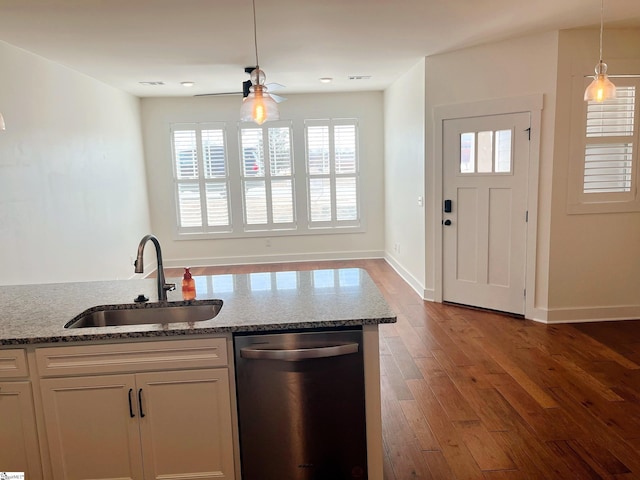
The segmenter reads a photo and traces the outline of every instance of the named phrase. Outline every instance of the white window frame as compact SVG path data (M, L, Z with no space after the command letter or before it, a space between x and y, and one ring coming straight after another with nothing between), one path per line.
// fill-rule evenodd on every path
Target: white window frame
M587 77L576 76L573 83L571 137L569 168L568 202L567 209L568 213L575 214L628 212L640 211L640 198L638 194L638 186L640 182L640 84L640 79L635 78L618 78L612 79L617 86L635 86L634 129L630 136L586 137L588 103L583 100L583 93L591 78ZM632 143L632 153L631 186L630 191L624 192L584 192L585 172L585 154L587 144L596 145L604 145L614 143Z
M306 146L306 121L294 122L287 120L268 122L260 126L253 123L241 122L231 125L224 122L183 122L171 124L169 138L174 187L175 227L175 240L268 237L306 235L358 233L365 231L364 210L361 201L362 191L360 165L359 127L357 119L323 119L307 121L320 125L354 125L356 130L356 172L354 176L356 180L357 210L357 219L348 221L310 222L309 204L309 179ZM294 222L274 223L270 214L268 223L247 225L245 214L244 182L255 178L244 174L245 165L240 131L245 128L261 129L266 133L269 128L287 126L290 132L293 205ZM176 153L174 149L174 130L197 130L198 165L199 177L188 182L200 184L200 194L203 223L206 223L205 188L207 181L203 176L204 168L200 131L208 129L223 129L225 149L226 175L224 179L216 178L216 182L224 181L227 193L229 217L229 225L222 227L180 227L178 184L186 182L177 178ZM265 170L264 180L268 183L281 177L271 175L269 168L270 159L268 149L265 153L265 164L260 166ZM332 180L335 190L335 178L341 177L332 169ZM267 136L264 141L267 145Z
M174 195L177 235L183 235L225 233L231 232L233 223L232 214L230 206L230 173L227 147L226 126L223 122L211 122L207 123L180 123L172 124L170 128L170 135L174 188ZM205 178L204 169L204 157L202 137L202 131L217 130L222 133L225 170L225 177ZM178 179L178 155L175 149L174 134L178 131L194 131L196 137L197 177L192 179ZM200 198L201 226L181 226L181 219L179 191L181 185L198 185ZM207 225L207 213L206 190L209 184L224 185L227 198L227 213L229 221L227 225Z
M244 166L243 156L244 148L242 137L242 130L258 130L262 132L262 142L263 148L261 153L262 167L262 175L258 177L247 177L243 168L241 178L243 231L247 233L293 232L298 230L298 222L296 210L296 194L295 155L293 143L293 132L292 121L273 121L260 125L252 123L241 123L238 129L238 139L241 162ZM272 161L270 147L270 129L285 127L289 129L289 147L291 154L291 175L272 175L271 167ZM266 213L267 222L258 224L249 224L247 220L247 199L245 193L245 186L248 182L262 180L265 184ZM293 218L291 222L274 223L273 202L273 184L279 180L290 180L292 185L292 204Z
M330 230L347 228L360 229L362 222L361 190L360 169L359 127L357 119L316 119L312 120L305 120L305 160L307 179L306 177L308 224L311 230L321 230L326 229ZM327 127L329 132L329 173L315 174L309 171L308 128L313 126ZM343 125L355 126L355 173L341 174L336 172L336 155L334 137L335 127ZM310 181L315 178L324 178L329 180L331 194L331 220L323 221L313 221L311 217L311 194ZM337 180L341 178L354 178L356 190L356 218L352 220L337 220Z

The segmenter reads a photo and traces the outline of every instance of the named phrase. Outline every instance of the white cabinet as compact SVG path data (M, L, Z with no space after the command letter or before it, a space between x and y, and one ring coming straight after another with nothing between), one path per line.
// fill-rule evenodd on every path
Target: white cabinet
M47 377L40 382L45 423L54 480L105 479L229 479L234 479L233 437L229 377L225 339L155 342L37 349L36 355L41 375ZM101 375L85 375L97 370Z
M21 349L0 350L0 467L3 471L24 472L29 479L42 479L42 470L31 382L28 378L28 371L25 351Z
M130 375L110 375L104 376L48 379L41 381L41 387L48 440L53 471L56 479L120 478L127 479L142 478L141 450L137 417L128 415L128 392L135 389L134 377Z

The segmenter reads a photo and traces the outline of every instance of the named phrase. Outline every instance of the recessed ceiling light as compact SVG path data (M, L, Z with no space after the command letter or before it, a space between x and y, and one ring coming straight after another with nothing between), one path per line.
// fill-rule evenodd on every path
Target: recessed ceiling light
M164 85L164 82L160 81L141 81L140 84L148 86L159 86Z
M328 77L323 77L319 79L321 83L331 83L333 79L334 78Z
M371 75L351 75L347 78L349 78L349 80L367 80L371 79Z
M185 81L181 82L181 85L185 87L191 87L195 85L195 82L191 81Z

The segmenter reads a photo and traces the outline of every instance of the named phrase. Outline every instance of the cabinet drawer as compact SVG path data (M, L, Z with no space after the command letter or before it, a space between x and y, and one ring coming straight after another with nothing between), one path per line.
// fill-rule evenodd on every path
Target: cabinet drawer
M228 365L226 338L209 338L207 339L107 344L40 348L36 349L36 360L40 377L134 372L217 367Z
M26 352L22 349L8 349L4 350L0 350L0 378L9 378L24 377L28 376L28 368L26 358Z

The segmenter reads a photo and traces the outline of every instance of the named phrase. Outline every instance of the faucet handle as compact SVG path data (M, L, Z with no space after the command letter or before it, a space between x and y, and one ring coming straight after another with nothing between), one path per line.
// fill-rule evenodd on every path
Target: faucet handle
M174 283L166 283L163 285L163 289L167 291L172 291L176 289L176 284Z

